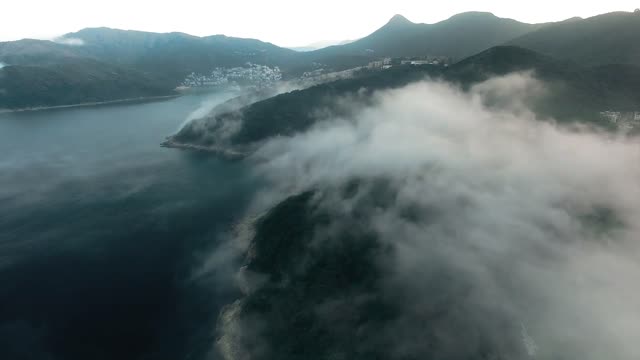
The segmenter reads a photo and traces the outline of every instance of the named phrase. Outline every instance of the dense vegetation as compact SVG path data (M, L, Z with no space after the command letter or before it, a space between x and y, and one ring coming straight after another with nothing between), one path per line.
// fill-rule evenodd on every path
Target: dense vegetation
M382 240L372 229L367 219L375 212L397 205L397 194L387 181L352 180L335 191L342 197L326 199L323 191L309 191L283 200L255 223L255 235L249 248L241 276L247 286L245 296L239 301L239 310L230 318L222 314L218 329L221 348L232 349L233 358L270 359L398 359L413 360L433 358L500 360L526 357L517 323L512 325L496 314L490 320L499 325L499 342L489 334L483 334L484 320L464 317L468 308L479 305L467 303L471 285L444 265L434 263L432 268L417 270L416 275L429 291L430 306L421 308L407 317L407 296L417 296L400 287L388 287L391 275L385 271L385 266L393 266L394 256L401 242ZM405 221L410 222L422 218L415 213L419 209L407 209ZM353 204L342 208L327 206L338 201ZM432 240L426 233L422 240L427 242ZM414 342L414 347L402 348ZM396 335L392 329L403 332Z
M231 67L242 66L249 62L277 66L297 66L298 53L256 40L232 38L224 36L197 37L179 33L162 34L101 28L96 28L65 35L62 39L75 42L75 45L28 39L0 44L0 62L8 65L0 70L0 108L15 108L64 105L173 94L176 87L189 73L208 73L216 67Z
M216 67L232 67L241 66L248 62L273 66L290 66L297 61L297 52L257 40L228 37L221 35L198 37L182 33L169 33L165 34L104 28L92 28L65 35L65 38L81 40L85 45L77 47L77 51L81 54L124 66L129 66L157 77L169 80L176 86L190 73L208 73Z
M511 46L500 46L488 50L457 63L443 74L447 80L467 85L482 81L493 75L503 75L518 71L533 70L536 77L544 81L548 88L547 94L532 105L539 115L553 117L559 120L571 121L577 119L595 121L599 120L598 113L605 110L632 111L640 110L640 66L615 64L591 67L568 61L560 60L523 48Z
M597 16L586 19L575 18L546 26L538 30L524 35L508 43L523 47L559 58L570 60L583 65L628 64L640 65L640 42L638 38L640 31L640 13L617 12Z
M189 124L173 137L176 142L196 144L204 146L222 146L233 147L245 152L251 151L252 145L277 135L287 136L307 129L316 122L326 118L346 115L358 109L358 105L366 105L373 91L396 88L428 77L441 79L467 88L492 76L521 71L533 70L538 78L544 81L549 91L539 99L532 99L531 105L541 117L552 117L561 121L585 120L597 122L601 120L598 112L614 109L620 111L637 111L640 107L640 67L629 65L611 65L595 67L582 67L574 63L554 59L523 48L501 45L459 62L447 68L434 66L399 66L383 71L366 71L352 79L342 80L276 96L233 111L219 112L208 118ZM242 122L242 127L230 137L222 139L213 135L229 121ZM339 105L337 98L350 99L348 108Z
M237 347L242 354L247 354L256 359L320 359L335 358L362 359L379 358L385 351L375 343L381 339L378 329L394 316L394 307L379 294L376 282L380 277L376 262L377 258L389 250L377 242L367 229L359 226L355 218L350 228L334 229L339 235L320 244L313 243L315 235L330 225L330 215L314 205L314 192L308 192L286 200L275 207L256 224L256 236L252 243L244 274L248 281L253 277L264 277L270 279L243 300L241 315L236 321L248 327L242 331L250 336L235 339ZM354 299L360 297L360 301L343 305L342 312L347 311L350 315L339 318L324 319L318 311L320 306L328 306L339 299ZM257 335L252 328L252 319L264 324ZM227 335L223 326L220 336ZM264 348L264 344L269 344L268 350ZM352 329L360 329L356 334Z
M400 87L421 79L431 74L437 74L438 67L427 66L403 66L392 68L386 71L373 71L363 70L351 79L345 79L318 85L302 90L298 90L272 97L232 111L221 111L216 108L211 116L188 124L177 134L172 137L173 141L183 144L187 143L205 146L226 146L235 147L244 152L253 144L274 136L281 135L286 136L307 129L320 117L347 115L368 102L373 91L383 89ZM230 122L238 122L242 121L242 127L228 138L220 138L214 134ZM350 98L349 106L339 106L335 101L338 96Z
M161 82L134 70L109 65L90 60L81 60L46 66L6 66L0 70L0 108L12 108L16 109L41 106L54 106L159 96L173 95L175 93Z

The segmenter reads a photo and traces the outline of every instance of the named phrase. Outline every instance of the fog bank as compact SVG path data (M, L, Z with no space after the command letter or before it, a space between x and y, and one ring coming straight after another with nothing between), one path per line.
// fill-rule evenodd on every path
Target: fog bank
M444 83L420 82L401 89L376 93L374 104L352 117L326 120L303 134L272 139L252 156L258 174L270 182L273 187L255 200L255 209L263 209L289 195L312 189L320 192L319 206L334 215L331 221L338 227L352 220L355 208L362 215L362 204L372 204L359 219L394 250L391 257L378 260L385 274L379 281L384 295L402 307L404 311L380 331L380 337L390 342L395 359L429 355L448 358L468 358L482 353L489 358L584 359L636 359L640 357L640 326L634 319L640 318L640 292L635 281L640 277L640 146L637 139L598 131L582 125L558 126L550 119L539 119L527 106L528 100L545 92L545 86L528 73L491 79L465 92ZM356 195L345 199L340 191L351 181L359 181ZM383 195L371 180L384 182L384 203L369 200Z

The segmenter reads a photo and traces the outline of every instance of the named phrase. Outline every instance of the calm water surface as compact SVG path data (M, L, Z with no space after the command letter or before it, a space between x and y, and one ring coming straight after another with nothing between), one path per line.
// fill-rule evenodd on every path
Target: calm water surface
M182 97L161 102L9 114L0 115L0 359L201 359L211 347L213 324L220 306L235 296L231 288L191 281L195 269L244 210L256 186L244 166L239 163L228 163L208 156L159 147L159 143L195 111L227 99L231 95L223 93Z

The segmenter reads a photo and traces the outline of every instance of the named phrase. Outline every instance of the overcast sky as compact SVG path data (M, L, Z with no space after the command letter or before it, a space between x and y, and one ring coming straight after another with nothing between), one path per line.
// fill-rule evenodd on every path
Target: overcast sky
M454 3L445 1L405 0L382 1L362 0L328 0L316 1L290 0L237 0L233 1L197 0L163 1L153 0L112 0L108 1L76 0L2 0L0 6L0 41L15 40L23 38L50 38L86 27L107 27L162 32L178 31L198 35L224 34L230 36L256 38L283 46L300 46L319 41L356 39L366 35L382 25L396 13L402 14L412 21L429 23L438 22L463 11L489 11L501 17L507 17L526 22L538 22L557 21L576 16L586 17L613 11L632 11L640 6L640 0L619 0L574 2L551 0L530 1L526 2L497 0L486 0L482 2L467 0L459 0Z

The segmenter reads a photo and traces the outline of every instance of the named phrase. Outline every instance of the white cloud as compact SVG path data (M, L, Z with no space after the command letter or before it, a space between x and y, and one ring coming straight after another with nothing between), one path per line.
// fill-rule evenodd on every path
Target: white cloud
M351 118L330 120L294 137L273 139L254 155L259 174L269 180L275 190L265 195L266 199L314 188L323 193L321 206L333 213L336 224L352 221L352 210L379 194L366 180L385 179L390 196L385 205L357 213L380 238L394 247L393 257L384 260L384 294L402 304L403 313L380 332L393 343L398 357L434 352L422 332L437 329L442 353L463 359L487 340L509 359L527 358L535 347L536 358L569 358L591 360L606 358L629 360L640 358L640 327L635 319L640 318L640 291L636 284L640 274L640 140L582 127L567 128L539 120L525 107L523 99L545 90L543 85L525 73L489 80L466 93L443 83L422 82L376 95L376 104ZM365 179L354 198L344 199L338 190L352 179ZM444 303L446 308L425 328L425 317ZM502 99L490 109L484 105L488 96ZM513 341L521 348L513 349Z
M54 39L54 42L65 45L74 46L81 46L85 45L84 41L82 39L76 38L71 38L62 37Z

